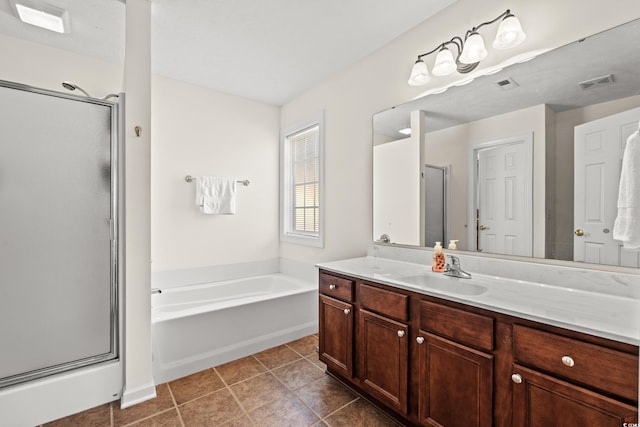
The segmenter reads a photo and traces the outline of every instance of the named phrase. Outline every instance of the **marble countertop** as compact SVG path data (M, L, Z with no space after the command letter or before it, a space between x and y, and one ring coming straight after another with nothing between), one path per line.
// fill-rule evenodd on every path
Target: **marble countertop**
M635 345L640 345L640 301L636 298L586 290L475 273L471 270L472 279L455 278L432 272L431 267L427 265L369 256L317 264L319 268L416 292L506 314Z

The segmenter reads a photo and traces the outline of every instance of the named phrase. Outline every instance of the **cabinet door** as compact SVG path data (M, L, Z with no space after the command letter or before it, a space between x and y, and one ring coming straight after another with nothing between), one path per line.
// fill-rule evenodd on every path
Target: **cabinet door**
M576 426L618 427L628 424L634 424L638 422L638 413L636 408L599 394L532 370L515 365L513 372L513 426L544 427L553 425Z
M362 388L386 405L404 414L407 412L408 362L408 343L409 337L407 325L387 318L365 310L359 310L359 331L358 352L360 359L360 376Z
M347 377L352 377L353 373L353 305L323 295L319 295L319 359L326 364L329 369Z
M422 425L445 426L492 426L493 378L493 356L426 332L420 331L417 341L419 349L420 378L418 395L420 420Z

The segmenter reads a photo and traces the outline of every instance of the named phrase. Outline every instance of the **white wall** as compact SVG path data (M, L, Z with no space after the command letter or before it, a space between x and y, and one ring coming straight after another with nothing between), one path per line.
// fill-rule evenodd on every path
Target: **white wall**
M111 93L117 93L123 91L123 65L111 63L16 38L0 34L0 52L2 52L2 62L0 66L0 79L56 91L72 93L62 88L61 84L64 80L76 83L95 97L101 97Z
M151 309L150 290L151 286L150 255L150 197L151 107L151 4L146 0L128 0L126 4L126 46L124 80L126 96L125 141L125 242L124 331L124 388L120 404L123 408L157 396L151 370ZM138 136L135 130L138 126L143 131Z
M279 108L159 76L153 76L152 126L153 130L152 167L152 268L154 272L186 269L277 258L279 249L278 215L279 173ZM204 175L228 176L251 180L248 187L237 184L237 211L235 215L204 215L195 204L195 181L188 185L184 178L188 175Z
M374 218L373 235L377 240L383 234L387 234L390 238L391 242L415 245L420 245L420 192L419 167L414 160L419 157L419 147L414 138L406 138L382 144L376 145L373 149L373 170L375 170L373 187L375 190L373 196L374 211L380 213Z
M284 128L317 111L325 110L325 131L326 215L325 248L320 249L281 244L281 256L309 262L318 262L363 255L372 239L372 114L414 98L427 89L410 87L406 82L416 56L436 46L454 35L460 35L475 24L494 18L509 7L519 18L527 34L526 42L516 49L499 54L494 51L481 65L480 70L500 62L510 55L532 50L558 47L583 37L623 23L640 16L640 4L635 0L616 0L614 8L611 2L598 1L586 7L582 0L565 0L561 2L553 0L530 1L526 0L488 0L480 3L475 0L458 0L455 4L401 36L355 65L307 91L282 107L281 124Z

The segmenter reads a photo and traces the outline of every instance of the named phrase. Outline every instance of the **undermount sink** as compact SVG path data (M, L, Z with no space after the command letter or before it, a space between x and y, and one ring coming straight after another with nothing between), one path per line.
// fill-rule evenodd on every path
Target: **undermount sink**
M472 283L467 280L444 276L433 277L435 275L427 273L427 274L407 276L398 278L399 281L406 282L424 288L429 288L451 293L466 295L480 295L486 292L488 289L484 286Z

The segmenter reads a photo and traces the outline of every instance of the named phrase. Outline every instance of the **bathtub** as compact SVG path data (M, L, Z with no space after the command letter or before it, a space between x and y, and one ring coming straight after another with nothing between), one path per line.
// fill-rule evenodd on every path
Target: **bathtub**
M152 330L153 374L155 383L159 384L243 357L317 332L318 322L318 296L316 284L278 273L224 281L162 289L162 293L152 295Z

